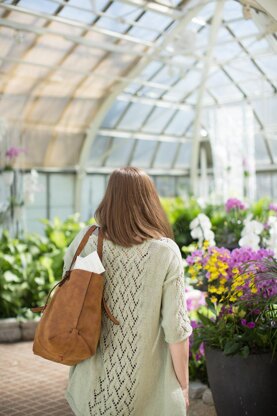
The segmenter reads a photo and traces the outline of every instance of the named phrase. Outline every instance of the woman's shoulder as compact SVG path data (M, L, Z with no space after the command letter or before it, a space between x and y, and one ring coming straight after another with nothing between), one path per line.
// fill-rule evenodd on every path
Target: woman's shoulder
M163 237L159 239L151 239L150 242L150 248L151 246L155 249L156 247L161 253L163 256L166 252L169 255L175 254L176 256L180 257L181 255L180 249L176 242L172 239L167 237Z

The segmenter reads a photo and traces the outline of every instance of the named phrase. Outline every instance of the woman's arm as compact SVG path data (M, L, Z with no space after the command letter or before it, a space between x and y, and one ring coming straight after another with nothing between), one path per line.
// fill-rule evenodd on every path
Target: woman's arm
M169 347L176 376L183 391L184 397L186 403L187 409L189 405L189 346L189 337L183 341L169 344Z

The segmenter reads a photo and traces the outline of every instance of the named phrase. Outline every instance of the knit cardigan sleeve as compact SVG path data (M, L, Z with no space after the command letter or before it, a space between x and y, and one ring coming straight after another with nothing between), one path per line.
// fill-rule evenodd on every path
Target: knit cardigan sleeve
M182 341L189 337L192 333L192 329L186 305L184 269L180 250L176 244L175 249L171 253L171 258L166 276L163 284L162 291L161 320L161 325L164 331L165 339L166 343L174 343Z

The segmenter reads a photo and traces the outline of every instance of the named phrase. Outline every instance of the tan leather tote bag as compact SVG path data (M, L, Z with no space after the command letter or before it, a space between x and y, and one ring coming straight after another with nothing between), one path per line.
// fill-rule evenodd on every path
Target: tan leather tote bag
M74 365L94 355L96 351L100 336L101 328L102 304L108 316L114 324L119 325L119 322L114 318L105 302L103 297L104 283L104 278L103 274L99 274L79 269L72 269L74 263L77 257L81 253L87 242L89 237L97 227L95 225L89 228L79 245L71 263L70 269L65 274L61 281L56 284L51 290L48 295L45 305L41 307L29 308L34 312L42 312L41 319L36 329L33 345L33 353L48 360L67 365ZM103 241L102 229L98 227L98 239L97 252L102 261ZM50 294L56 287L56 289L50 300Z

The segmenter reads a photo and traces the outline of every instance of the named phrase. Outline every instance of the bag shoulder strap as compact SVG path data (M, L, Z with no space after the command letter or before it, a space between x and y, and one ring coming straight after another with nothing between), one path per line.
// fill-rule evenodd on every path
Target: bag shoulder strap
M102 260L103 246L103 235L101 227L100 227L96 225L92 225L87 231L79 244L77 249L72 259L72 261L69 270L71 270L73 265L80 254L84 248L89 238L96 228L98 228L98 237L97 252L100 258L100 260Z

